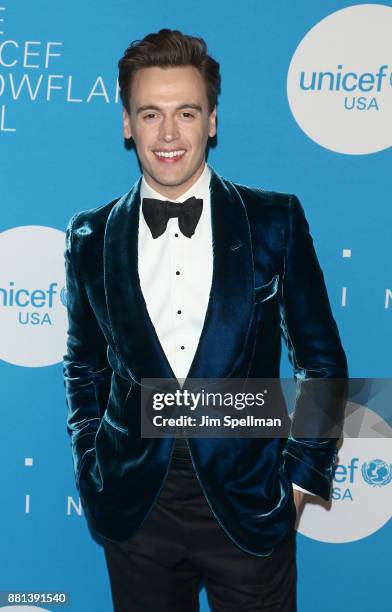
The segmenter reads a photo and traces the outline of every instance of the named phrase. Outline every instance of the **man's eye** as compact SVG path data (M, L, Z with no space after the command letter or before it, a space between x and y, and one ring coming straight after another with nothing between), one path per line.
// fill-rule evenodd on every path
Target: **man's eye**
M157 115L154 113L149 113L143 117L145 118L143 119L150 119L155 117Z
M183 112L183 116L186 118L193 118L194 116L195 115L189 112Z

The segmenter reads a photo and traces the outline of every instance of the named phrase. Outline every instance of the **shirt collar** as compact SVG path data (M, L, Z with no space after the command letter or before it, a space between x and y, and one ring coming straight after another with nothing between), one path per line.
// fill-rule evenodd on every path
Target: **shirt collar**
M197 198L204 198L206 193L209 193L209 187L211 171L206 162L202 173L195 183L184 193L177 198L169 201L181 202L193 196ZM162 200L168 200L167 196L161 194L150 186L145 179L143 174L140 190L140 195L141 199L145 197L150 197Z

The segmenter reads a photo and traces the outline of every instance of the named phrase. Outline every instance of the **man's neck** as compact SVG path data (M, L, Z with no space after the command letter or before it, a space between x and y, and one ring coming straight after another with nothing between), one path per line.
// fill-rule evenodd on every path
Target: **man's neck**
M198 181L206 167L206 162L204 161L197 173L185 182L179 185L173 186L168 186L157 183L150 178L147 174L143 174L144 179L149 186L163 197L173 200L175 200L179 198L189 190Z

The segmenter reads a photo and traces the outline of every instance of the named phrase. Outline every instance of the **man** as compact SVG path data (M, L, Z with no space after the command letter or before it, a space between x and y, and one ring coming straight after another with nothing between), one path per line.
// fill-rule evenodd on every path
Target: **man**
M336 449L336 439L222 438L147 438L140 434L140 406L142 379L279 378L281 330L287 343L298 381L347 377L346 361L303 210L296 196L257 190L225 180L204 162L208 140L216 135L216 107L220 84L219 65L208 54L203 40L166 29L131 44L118 64L125 138L133 140L143 174L127 195L104 206L74 215L68 226L66 256L69 326L64 368L76 480L89 524L104 542L115 610L141 612L191 612L198 609L198 590L204 584L212 611L296 611L295 516L305 490L329 500ZM301 389L297 395L297 407L301 402Z

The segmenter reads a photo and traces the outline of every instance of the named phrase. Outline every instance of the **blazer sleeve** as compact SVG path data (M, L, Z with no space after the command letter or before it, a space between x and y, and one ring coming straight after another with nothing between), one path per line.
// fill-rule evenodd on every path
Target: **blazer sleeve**
M63 359L63 371L67 408L67 432L70 436L77 487L82 466L88 454L95 450L95 436L99 426L102 415L102 407L105 403L109 390L111 376L112 372L106 357L106 342L90 304L84 285L80 279L78 267L75 261L73 242L74 227L78 214L71 218L66 231L66 246L64 256L65 260L68 324L66 353Z
M322 271L319 264L303 209L297 197L293 194L289 200L286 232L284 266L281 299L281 327L293 368L297 388L294 415L290 434L283 451L283 470L293 483L329 501L331 495L333 471L337 455L337 446L342 426L348 375L346 358L332 313Z

